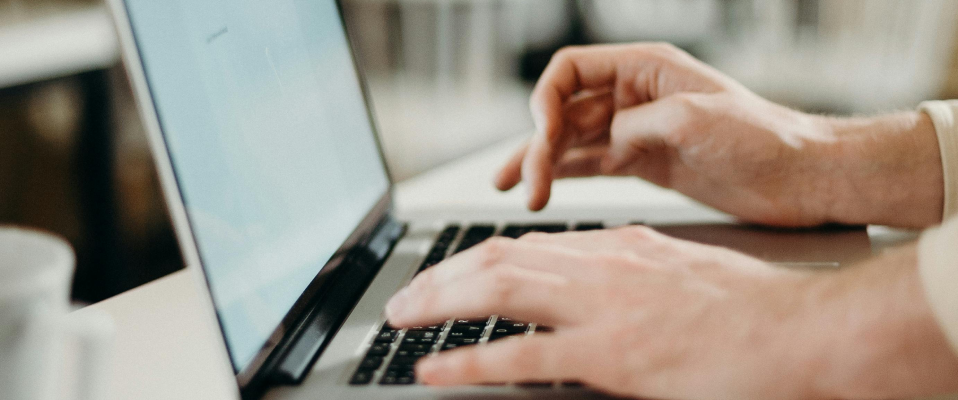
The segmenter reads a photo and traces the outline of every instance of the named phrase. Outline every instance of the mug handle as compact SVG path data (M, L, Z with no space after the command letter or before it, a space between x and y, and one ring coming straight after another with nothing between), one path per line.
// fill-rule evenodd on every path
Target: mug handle
M75 400L101 400L106 398L109 383L112 372L112 360L111 356L115 331L114 322L108 314L99 310L87 309L66 316L59 325L65 337L73 340L76 344L75 369L77 377L73 380L76 391Z

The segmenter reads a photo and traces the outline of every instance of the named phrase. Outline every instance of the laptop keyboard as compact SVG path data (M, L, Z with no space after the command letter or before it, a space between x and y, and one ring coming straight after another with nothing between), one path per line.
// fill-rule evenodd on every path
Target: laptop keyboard
M370 343L364 344L368 349L350 381L350 385L412 385L416 383L414 365L420 358L439 352L466 346L479 345L513 336L530 335L540 332L549 332L552 328L524 321L517 321L507 317L494 315L484 319L452 319L438 325L396 329L384 323ZM449 225L439 235L420 267L419 272L434 266L447 257L470 248L495 235L515 238L534 232L557 233L570 230L569 224L542 224L508 225L499 229L493 224L474 224L465 229L458 225ZM582 231L604 229L604 225L598 221L574 224L571 230ZM554 387L553 383L524 383L520 386L545 388ZM562 386L580 386L575 383L561 383Z

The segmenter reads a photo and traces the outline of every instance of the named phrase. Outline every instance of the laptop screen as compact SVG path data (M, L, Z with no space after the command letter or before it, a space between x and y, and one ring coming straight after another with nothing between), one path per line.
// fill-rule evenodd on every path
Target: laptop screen
M309 284L388 189L388 180L335 0L126 0L127 10L173 166L234 367L241 372L265 344Z

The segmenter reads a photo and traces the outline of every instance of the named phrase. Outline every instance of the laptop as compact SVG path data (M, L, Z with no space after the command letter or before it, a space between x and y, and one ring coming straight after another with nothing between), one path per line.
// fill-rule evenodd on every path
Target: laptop
M492 214L458 218L398 220L392 205L392 183L383 159L364 84L336 0L111 0L126 64L157 164L160 180L186 264L203 284L218 324L243 399L503 398L591 398L604 396L574 382L435 388L418 384L412 366L420 357L465 346L480 346L509 336L549 334L551 328L502 316L454 319L438 325L398 330L384 323L383 308L389 297L423 270L494 235L518 237L526 233L602 229L611 225L609 218L585 218L574 213L545 221L505 222L503 215ZM770 260L802 267L832 267L869 255L869 240L863 229L835 229L815 233L771 230L689 220L678 214L658 225L668 234L742 249Z

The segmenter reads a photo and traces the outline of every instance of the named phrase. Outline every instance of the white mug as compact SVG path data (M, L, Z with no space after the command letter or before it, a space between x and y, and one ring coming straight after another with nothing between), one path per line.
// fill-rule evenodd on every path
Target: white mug
M69 244L56 236L27 229L0 226L0 400L52 400L57 399L102 400L107 382L109 353L113 332L112 322L103 314L85 313L81 316L67 314L70 310L69 295L75 264L75 256ZM75 371L76 377L72 385L65 385L66 370ZM68 358L67 343L76 343L77 352ZM75 394L64 397L65 387L70 387ZM67 366L65 362L69 358L75 360L75 366Z

